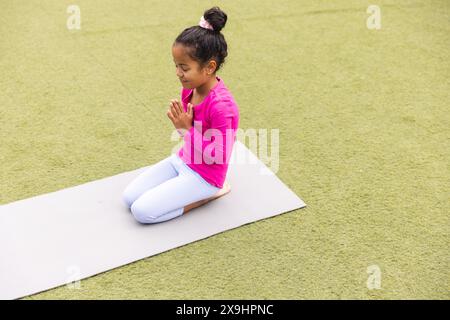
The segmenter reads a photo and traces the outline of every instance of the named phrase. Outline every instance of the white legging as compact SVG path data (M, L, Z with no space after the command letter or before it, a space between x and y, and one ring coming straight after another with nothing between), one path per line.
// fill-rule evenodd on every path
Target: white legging
M137 221L141 223L156 223L166 221L182 215L186 205L208 198L217 193L220 189L206 182L200 175L185 164L176 153L151 166L134 179L126 188L123 193L123 199Z

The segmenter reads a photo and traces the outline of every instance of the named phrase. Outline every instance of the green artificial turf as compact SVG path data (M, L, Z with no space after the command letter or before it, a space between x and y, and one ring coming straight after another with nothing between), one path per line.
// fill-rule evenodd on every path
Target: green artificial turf
M80 289L71 289L65 286L29 297L33 299L204 299L316 299L449 299L450 277L450 200L450 82L450 1L301 1L297 0L207 1L127 1L49 0L43 1L1 0L0 36L1 204L50 192L147 166L167 156L177 142L171 141L172 125L166 114L170 98L179 98L180 88L170 50L174 39L186 27L197 24L204 10L217 3L229 16L223 32L229 44L229 57L219 74L233 93L240 108L240 129L279 129L280 155L278 177L307 203L308 207L244 226L116 269L82 281ZM381 30L370 30L366 27L367 7L375 3L381 8ZM81 30L67 30L67 6L76 3L81 8ZM377 265L381 271L381 289L369 290L367 267Z

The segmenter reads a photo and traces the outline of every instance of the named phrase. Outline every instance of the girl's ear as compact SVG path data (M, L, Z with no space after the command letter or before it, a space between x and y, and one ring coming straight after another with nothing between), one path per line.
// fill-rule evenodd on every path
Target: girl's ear
M217 64L215 60L210 60L210 62L208 64L209 74L215 73L213 72L216 70Z

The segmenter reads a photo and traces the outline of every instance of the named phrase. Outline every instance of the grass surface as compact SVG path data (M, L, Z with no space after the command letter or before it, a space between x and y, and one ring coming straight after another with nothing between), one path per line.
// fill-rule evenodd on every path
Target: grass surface
M229 45L229 58L219 74L233 93L240 108L242 128L280 129L280 166L277 175L308 204L306 208L254 223L166 252L82 281L80 291L62 287L29 297L33 299L123 298L180 299L226 298L287 299L340 298L385 299L449 299L450 277L450 200L450 116L449 112L450 90L450 3L446 1L376 1L381 9L381 30L368 30L366 25L368 1L236 1L218 2L229 18L224 33ZM173 127L165 113L170 98L179 98L180 88L170 50L172 42L183 29L197 23L204 10L215 4L209 1L126 1L47 1L1 0L0 31L0 98L2 174L0 200L2 204L54 191L149 165L167 156L176 143L169 140ZM81 31L66 29L67 5L77 3L81 10ZM367 289L367 266L378 265L382 273L381 290Z

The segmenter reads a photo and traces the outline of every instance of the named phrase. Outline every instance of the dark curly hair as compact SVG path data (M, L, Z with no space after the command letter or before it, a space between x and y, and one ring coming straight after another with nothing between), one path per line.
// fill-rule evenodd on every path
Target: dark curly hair
M223 35L220 31L224 28L227 20L227 15L217 6L205 11L203 15L204 19L213 27L213 30L204 28L198 25L187 28L180 33L176 39L173 45L181 44L187 48L188 55L194 60L198 62L201 68L205 67L211 59L216 61L217 67L214 73L218 71L224 62L227 55L227 44Z

